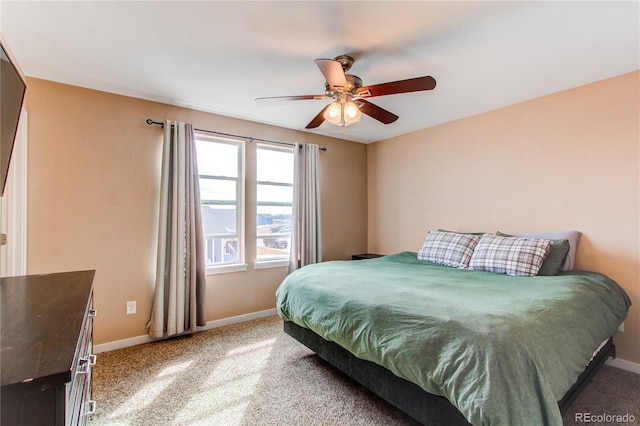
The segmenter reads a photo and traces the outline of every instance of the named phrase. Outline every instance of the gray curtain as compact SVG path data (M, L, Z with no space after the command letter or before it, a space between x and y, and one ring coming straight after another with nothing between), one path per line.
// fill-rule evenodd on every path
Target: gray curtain
M309 264L321 262L321 219L320 196L319 155L319 145L296 143L294 150L293 218L289 272Z
M195 331L197 325L207 325L204 307L206 283L203 236L195 139L192 125L180 122L165 121L164 132L158 237L158 246L156 276L156 285L151 318L149 325L149 336L159 338Z

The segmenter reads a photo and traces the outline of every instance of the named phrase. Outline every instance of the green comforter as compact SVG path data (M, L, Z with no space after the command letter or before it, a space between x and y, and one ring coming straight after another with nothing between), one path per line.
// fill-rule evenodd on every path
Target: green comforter
M417 260L415 252L406 252L371 260L326 262L307 266L291 273L277 290L277 309L282 318L312 330L327 340L335 342L358 357L382 365L398 376L415 383L428 392L447 397L472 424L510 425L519 424L544 425L561 425L562 421L557 402L572 385L601 343L613 334L626 316L630 302L625 291L605 275L591 272L569 272L555 276L515 277L480 271L461 270Z

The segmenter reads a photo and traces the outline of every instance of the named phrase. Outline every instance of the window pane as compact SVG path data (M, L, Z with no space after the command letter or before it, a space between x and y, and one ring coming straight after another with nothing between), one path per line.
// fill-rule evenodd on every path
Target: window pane
M202 214L203 230L205 238L216 236L224 236L228 235L237 236L237 210L236 206L210 206L202 205Z
M196 132L197 153L202 215L206 265L210 267L243 262L244 242L242 232L241 214L244 200L236 198L241 194L239 186L244 176L242 157L244 143L211 136L212 135Z
M291 239L293 180L293 173L294 163L292 150L257 148L257 180L262 183L257 184L257 239L256 244L258 261L279 260L289 258ZM287 186L268 184L268 182L280 184L289 184ZM283 205L264 205L267 203L285 204Z
M288 183L293 183L293 153L289 150L285 151L281 150L263 149L257 149L257 181Z
M260 184L257 187L257 199L258 203L263 202L279 202L292 203L292 198L293 188L290 186L280 186Z
M196 144L198 163L198 173L201 175L220 176L233 177L238 177L239 146L235 144L229 144L216 142L212 142L207 140L198 140Z
M240 261L239 254L239 242L237 238L204 238L205 252L205 262L207 266L212 266L227 263L236 263Z
M288 258L290 249L291 240L292 206L281 207L265 206L257 206L257 260L262 261Z
M237 181L229 180L223 180L200 178L200 190L201 200L204 204L207 200L228 201L235 201L237 192Z

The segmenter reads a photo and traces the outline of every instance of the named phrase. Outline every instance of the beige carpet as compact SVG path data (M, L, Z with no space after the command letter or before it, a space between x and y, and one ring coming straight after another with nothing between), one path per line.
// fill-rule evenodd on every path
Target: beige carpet
M277 316L198 333L192 336L151 343L100 354L94 372L93 399L97 401L97 412L91 419L91 425L247 425L418 425L414 421L326 364L306 348L282 332L282 322ZM611 367L605 367L565 415L566 424L574 424L575 412L597 414L633 414L640 423L640 376Z

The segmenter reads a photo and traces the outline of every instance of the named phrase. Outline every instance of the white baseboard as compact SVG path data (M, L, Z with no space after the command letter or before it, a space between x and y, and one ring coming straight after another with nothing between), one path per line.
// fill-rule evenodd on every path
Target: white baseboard
M618 358L612 359L611 358L606 361L606 364L611 366L632 372L640 375L640 364L635 363Z
M211 321L204 326L197 328L197 331L202 331L242 322L248 321L275 315L277 314L276 308L267 310ZM131 338L95 345L93 349L94 354L123 348L133 346L158 340L152 338L148 335L144 335Z

